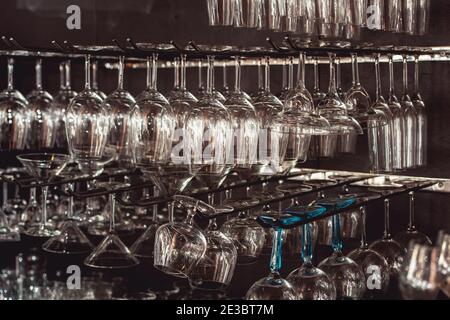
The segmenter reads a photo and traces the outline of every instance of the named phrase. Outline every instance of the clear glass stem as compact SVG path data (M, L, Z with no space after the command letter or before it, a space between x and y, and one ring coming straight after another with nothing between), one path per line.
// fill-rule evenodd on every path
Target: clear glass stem
M92 64L92 88L96 90L98 89L98 63L97 61L93 61ZM89 70L91 70L90 68Z
M390 201L389 199L385 199L384 202L384 232L383 239L387 240L391 238L390 231Z
M42 58L41 60L40 58L36 60L35 68L36 76L36 89L38 90L42 90Z
M319 69L318 58L314 58L314 92L316 92L320 91L320 86L319 73Z
M305 66L306 54L303 52L302 51L299 55L298 71L297 78L297 86L301 88L304 88L305 86Z
M187 57L186 54L182 54L180 58L180 89L184 91L185 89L186 91L186 61Z
M167 205L168 207L168 217L169 223L172 223L174 220L174 202L170 201L169 201Z
M203 73L202 60L198 61L198 83L199 91L203 91L204 89L203 77Z
M59 64L60 78L60 89L63 90L65 89L66 82L65 79L65 64L66 62L64 61Z
M340 58L336 59L336 83L337 89L338 91L342 90L341 85L341 69Z
M116 208L115 195L116 194L112 193L110 195L109 193L110 211L111 209L110 215L110 219L109 232L114 232L115 230L115 210Z
M366 208L363 206L360 207L361 223L361 241L360 248L363 249L367 249L368 247L366 232Z
M14 84L14 79L13 75L14 67L14 59L12 58L8 58L8 66L7 64L8 72L8 82L7 86L8 90L13 90Z
M118 77L118 90L123 90L124 86L124 61L125 57L124 56L120 56L119 59Z
M412 190L409 194L409 220L408 229L409 231L413 231L416 229L415 224L415 201L415 194Z
M329 57L330 61L329 63L330 71L329 93L332 94L337 94L336 83L336 77L335 64L336 54L332 53L329 53Z
M407 61L407 57L405 54L403 57L403 96L405 99L408 95L408 70Z
M288 67L285 59L282 66L282 90L287 90L288 88L288 78L287 80L288 72Z
M213 93L214 85L214 56L210 56L210 55L207 57L208 61L207 80L207 87L206 89L207 93L211 95Z
M8 194L8 186L7 182L3 182L2 195L2 208L3 212L5 210L7 206Z
M227 76L227 68L225 60L222 65L222 75L223 89L224 91L228 91Z
M270 262L270 269L271 273L274 273L279 274L280 271L282 266L282 247L283 241L282 236L283 230L280 228L275 228L274 231L273 241Z
M288 88L291 89L294 87L294 61L293 57L289 57L288 74Z
M85 88L86 90L90 90L91 88L91 66L91 59L90 55L85 55ZM93 70L94 74L96 74L96 66L94 69L94 67L97 64L93 64ZM94 70L95 69L95 72Z
M241 58L239 57L235 57L235 91L236 93L240 93L241 91Z
M381 99L382 94L381 89L381 82L380 69L379 60L380 56L378 53L375 58L375 65L376 83L376 101L379 102L383 99Z
M420 76L419 67L419 56L417 55L415 55L414 60L415 69L414 70L414 93L418 96L420 96L419 87L419 74Z
M155 221L157 221L158 213L158 204L154 204L152 207L153 219ZM157 186L154 186L153 189L153 193L155 198L159 196L159 190Z
M391 55L389 55L389 101L392 102L396 102L395 93L395 84L394 69L393 56Z
M42 188L41 186L42 194L42 213L41 220L42 218L41 224L41 228L44 228L47 222L48 217L47 216L47 205L48 191L49 187L47 186L43 186Z
M307 223L302 226L302 245L301 256L304 264L308 265L312 265L313 253L312 234L311 229L312 231L312 227L311 223Z
M353 86L359 86L360 84L359 71L358 58L357 54L353 53L351 56L352 62L352 82Z
M67 89L71 89L71 61L66 59L64 67L65 79L65 88Z
M30 188L29 202L28 200L29 205L37 205L36 192L36 188Z
M69 201L67 215L67 219L70 220L72 219L74 211L74 197L71 195L69 197ZM75 187L74 183L69 183L68 185L68 189L70 193L71 194L72 194L73 191L74 193Z
M177 56L176 58L174 58L173 66L174 72L174 83L173 88L174 90L178 90L180 87L180 60Z
M158 54L154 53L151 58L151 66L152 70L151 75L151 80L150 89L156 91L157 89L157 82L158 64Z
M265 57L264 74L264 89L266 92L270 92L270 57Z

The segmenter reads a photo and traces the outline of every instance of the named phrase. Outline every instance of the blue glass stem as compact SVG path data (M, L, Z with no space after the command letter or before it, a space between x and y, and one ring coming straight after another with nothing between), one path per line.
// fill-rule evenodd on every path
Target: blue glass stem
M340 253L342 249L343 246L341 236L340 222L340 218L338 214L334 214L332 218L332 248L334 253Z
M312 226L309 222L308 224L304 224L302 227L303 234L302 235L302 245L301 256L304 264L308 265L312 265L313 251L312 236L311 232L312 230Z
M282 265L282 245L283 241L282 236L283 231L282 229L278 227L279 228L274 228L274 232L272 250L270 262L270 267L271 273L279 273L281 269Z

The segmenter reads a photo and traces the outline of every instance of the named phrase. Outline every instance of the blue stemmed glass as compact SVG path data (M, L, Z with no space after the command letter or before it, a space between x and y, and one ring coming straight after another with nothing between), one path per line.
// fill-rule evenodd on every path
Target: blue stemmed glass
M336 289L336 298L340 300L348 300L360 299L363 297L365 290L365 277L360 267L351 259L342 254L342 241L340 233L340 222L339 215L333 215L332 220L332 244L333 254L329 257L325 259L319 264L319 268L328 274L328 275L334 282ZM329 208L336 208L333 210L349 207L345 203L351 203L350 199L353 199L353 203L355 202L355 198L348 198L347 201L340 199L334 203L328 199L321 199L324 201L318 201L318 205L325 205Z
M283 228L279 225L278 220L272 217L259 216L258 221L263 225L272 227L274 229L274 233L271 258L270 261L270 274L254 283L247 292L245 298L248 300L296 300L296 293L291 283L281 277L280 272L282 265L282 255L283 233Z

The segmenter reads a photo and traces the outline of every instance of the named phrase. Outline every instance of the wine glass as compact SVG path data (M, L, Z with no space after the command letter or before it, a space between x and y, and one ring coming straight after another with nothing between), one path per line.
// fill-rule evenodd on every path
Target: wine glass
M8 81L7 88L0 93L0 126L1 130L0 139L0 146L2 150L23 150L26 145L29 130L28 121L27 101L20 92L14 89L14 58L8 58L7 66L8 72Z
M134 256L126 245L122 241L119 237L116 231L115 226L116 201L115 199L116 195L113 193L109 193L110 213L109 222L110 222L108 234L84 261L85 265L92 268L109 269L117 269L134 267L139 264L139 260Z
M162 105L163 106L168 106L169 102L166 97L159 92L157 88L158 59L158 54L155 53L150 56L148 56L146 61L147 65L147 74L146 78L147 84L146 89L139 94L136 98L137 102L144 100Z
M361 242L360 247L352 251L348 255L348 257L357 263L361 268L366 278L366 288L365 297L369 298L382 297L388 290L390 278L389 267L388 263L385 258L375 251L369 248L366 237L366 210L364 206L360 206L361 222Z
M400 170L404 169L404 157L405 153L404 148L404 140L403 136L405 131L404 130L404 116L402 108L395 94L394 79L394 69L393 56L389 54L389 73L390 85L389 94L388 105L393 117L392 122L392 146L393 168L395 170Z
M292 91L294 88L294 65L293 61L294 59L292 56L287 59L287 66L285 63L283 66L283 78L285 77L287 78L282 80L286 82L283 86L283 89L279 96L280 101L284 103L289 96L290 96ZM263 83L262 81L261 79L261 83Z
M392 238L390 232L389 211L390 203L389 199L384 199L384 233L382 239L376 241L371 244L368 248L375 251L385 258L389 266L390 278L395 279L400 271L406 251L399 243Z
M342 246L343 246L340 233L340 220L339 215L332 215L332 244L333 254L319 263L318 267L326 273L333 280L336 287L336 298L340 300L344 299L360 299L363 297L365 290L365 278L364 274L359 266L356 262L342 254ZM317 201L317 205L325 206L329 209L333 210L346 207L354 203L355 199L351 195L348 198L324 199Z
M325 97L318 106L319 114L325 118L329 122L331 134L324 136L320 143L321 155L327 157L332 157L335 153L337 144L337 137L343 135L358 135L363 133L362 128L356 119L348 115L347 108L345 104L340 98L337 92L336 85L336 79L335 64L336 54L332 53L329 53L330 61L330 80L329 91Z
M411 243L409 246L408 251L399 276L399 286L402 296L406 300L434 300L438 294L439 288L437 278L436 262L438 258L436 248L426 245L415 243Z
M97 61L93 61L92 64L92 89L103 101L107 96L104 92L99 89L98 82L98 63Z
M259 131L259 122L254 107L245 96L242 92L240 87L241 77L241 57L235 57L235 86L234 91L225 102L224 105L227 109L231 117L231 128L233 136L229 146L230 163L232 160L233 170L237 172L240 177L247 180L252 173L251 168L256 163Z
M450 256L449 258L450 252L450 235L448 230L441 230L438 235L436 243L437 251L437 270L439 274L438 279L439 277L439 282L441 290L450 298Z
M283 234L283 230L280 226L273 225L274 233L271 258L270 259L270 274L267 276L255 282L248 290L245 297L246 300L296 300L296 293L291 283L281 277L280 273L282 266L282 256Z
M314 65L314 86L312 94L313 100L316 107L320 104L325 97L326 95L325 93L321 91L320 86L319 66L319 62L317 57L315 57L313 67Z
M72 160L77 163L82 173L97 176L103 172L104 165L115 156L109 152L105 152L109 131L110 122L108 113L102 104L102 100L91 87L90 78L90 55L85 55L85 88L76 96L71 101L67 110L65 123L68 145Z
M431 245L431 241L428 236L421 232L416 229L415 222L415 212L414 208L415 202L415 192L411 191L409 194L409 221L408 226L406 230L401 232L394 236L395 241L397 241L403 248L407 249L409 244L409 243L413 242L426 245Z
M231 141L232 127L231 115L227 108L217 99L213 93L214 69L214 58L208 55L208 72L206 93L194 106L192 111L187 118L184 126L186 141L184 145L186 157L190 171L195 177L203 182L211 189L215 189L221 185L232 167L227 162L229 158L228 154Z
M219 230L215 219L211 219L204 233L207 243L207 248L204 255L191 271L189 275L189 282L192 287L205 290L222 290L227 288L230 283L234 273L238 254L232 239L229 238Z
M412 168L416 166L417 162L417 152L416 148L417 144L417 136L418 118L417 111L408 94L408 72L407 57L405 54L403 57L403 92L400 103L403 111L404 123L404 143L403 141L404 149L404 168Z
M54 146L57 126L58 124L55 111L52 105L53 98L48 92L43 89L42 82L42 59L38 58L35 66L36 74L36 88L26 97L29 102L27 109L30 115L30 120L28 138L28 147L33 150L51 149Z
M233 240L238 254L237 260L237 264L243 265L255 263L261 254L264 247L266 235L264 228L261 227L253 217L249 216L248 212L242 210L238 215L238 216L227 221L222 225L220 230L229 238Z
M370 97L365 88L360 84L359 68L358 57L356 53L352 53L351 57L352 61L352 86L346 94L345 102L348 107L348 113L357 119L358 121L363 122L367 121L367 118L371 103Z
M176 206L184 207L187 211L187 216L184 222L169 222L159 227L155 235L154 258L154 267L168 274L179 277L188 277L193 269L205 255L207 248L207 241L203 232L195 226L193 220L196 214L211 215L215 214L215 209L202 201L190 197L179 195L173 197Z
M428 137L427 132L428 128L427 113L427 109L419 91L419 57L417 54L414 59L415 63L414 82L414 92L412 97L412 101L417 113L417 137L416 142L417 148L417 152L416 156L417 166L425 166L427 162L427 139Z
M336 299L336 289L333 280L321 269L314 267L313 262L313 250L312 227L313 226L309 223L302 225L302 235L301 256L303 263L301 267L291 272L287 278L296 292L297 299L304 300L332 300ZM306 208L309 213L312 210L317 212L312 213L313 215L320 214L319 212L325 211L323 207L316 206ZM302 216L306 213L301 211L296 211L296 215Z
M199 89L197 95L197 99L200 100L206 95L208 94L207 89L204 85L203 82L202 78L203 72L203 62L199 60L198 67ZM213 82L212 93L212 97L213 95L214 99L222 103L223 104L224 103L226 99L223 95L222 93L215 89L214 84L214 70L213 72L211 81ZM209 61L207 65L207 70L209 69ZM207 76L208 78L209 72L209 71L207 71ZM213 64L213 70L214 68L215 64L214 66ZM207 81L207 86L208 84L208 79Z
M170 103L172 99L176 99L180 89L180 59L179 57L175 57L173 62L174 78L174 82L172 90L168 93L166 97Z
M42 192L42 207L40 223L39 225L30 226L23 232L27 235L37 237L51 237L60 233L53 226L48 224L47 217L47 205L48 185L44 185L48 183L64 169L70 158L68 155L58 154L43 153L41 154L30 154L17 156L17 158L28 171L30 175L37 179L40 184L44 184L41 186Z
M67 148L67 139L65 133L65 127L64 120L66 111L68 106L70 102L77 94L71 87L71 73L70 75L71 66L70 59L61 63L59 67L60 69L60 86L59 90L55 96L52 105L53 110L55 110L58 120L55 140L55 144L57 148Z

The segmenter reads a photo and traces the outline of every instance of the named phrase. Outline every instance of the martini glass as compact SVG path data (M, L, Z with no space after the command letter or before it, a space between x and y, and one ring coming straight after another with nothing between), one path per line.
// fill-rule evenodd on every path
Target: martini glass
M60 69L60 86L59 90L56 94L52 103L52 107L55 111L58 119L57 127L56 131L55 144L57 148L67 148L67 140L65 132L65 120L64 120L66 111L70 102L77 94L71 87L71 76L70 72L71 68L70 59L61 63L59 67Z
M98 81L98 63L97 61L93 61L92 64L92 89L103 101L107 96L103 91L99 90Z
M23 150L26 145L29 128L28 123L27 106L28 102L19 91L14 89L14 62L13 58L8 58L8 63L7 67L8 71L8 81L7 88L0 93L0 128L1 132L0 137L0 146L2 150Z
M427 162L427 134L428 126L427 113L427 109L419 91L419 57L417 54L415 57L414 88L414 93L412 97L412 101L417 113L417 137L416 141L417 149L417 166L425 166Z
M396 279L400 271L400 270L406 250L396 241L392 238L390 233L389 212L390 203L389 199L384 199L384 231L383 238L372 243L368 248L375 251L385 258L388 263L389 267L390 279Z
M404 169L404 157L405 153L404 146L404 116L402 108L395 94L394 79L394 67L393 56L389 54L389 74L390 84L388 104L393 117L392 122L393 126L392 137L392 147L393 165L393 169L397 171Z
M381 297L388 291L390 277L389 266L385 258L375 251L369 248L366 237L366 211L364 206L360 207L361 221L361 242L360 247L352 251L348 255L348 257L357 263L361 268L366 278L366 288L365 297L370 298Z
M61 154L56 154L44 153L42 154L30 154L17 156L18 159L27 170L30 175L37 179L40 184L45 184L49 182L63 170L70 158L70 156ZM41 187L42 191L42 207L40 223L38 226L31 226L23 232L27 235L37 237L51 237L60 233L52 226L48 224L47 217L47 202L48 186L44 185Z
M418 120L418 116L417 111L408 93L408 71L407 58L405 54L403 57L403 92L400 103L403 111L404 125L404 135L403 133L404 141L404 168L414 168L417 164L417 152L416 148L417 144Z
M27 108L30 114L30 119L28 139L28 147L33 150L51 149L54 145L55 141L57 125L57 118L52 104L53 98L48 92L43 89L42 82L42 59L38 58L35 66L36 74L36 87L27 97L29 103Z
M94 247L90 241L78 226L78 221L74 219L74 197L70 194L67 209L67 216L60 229L60 234L54 236L45 242L42 247L44 251L59 254L81 254L79 255L90 253ZM75 167L66 166L58 175L66 179L72 179L77 176L78 172ZM74 182L68 184L68 189L69 193L74 192Z
M115 212L116 206L114 193L109 193L110 211L110 219L109 217L110 224L109 233L94 250L84 261L84 264L89 267L104 269L118 269L134 267L139 264L139 260L132 254L128 248L119 237L115 229Z
M152 213L152 220L143 234L134 242L130 248L130 250L136 257L140 258L149 259L153 259L154 255L154 251L155 235L157 230L159 226L158 219L158 214L157 205L155 205L157 209L153 208Z
M297 299L304 300L334 300L336 297L336 289L334 283L325 272L318 268L314 267L313 262L313 247L312 224L308 223L302 226L302 235L301 256L303 263L301 267L291 272L287 278L296 292ZM297 207L293 208L294 212L290 211L291 214L301 217L319 215L325 211L325 207L315 206L301 208Z
M394 236L395 241L397 241L404 249L408 249L410 243L412 242L427 245L432 245L431 241L428 236L421 232L416 229L415 222L415 212L414 208L415 204L415 194L412 190L409 194L409 222L406 230L401 232Z
M273 225L274 233L271 258L270 259L270 274L254 283L247 292L245 298L247 300L296 300L296 293L291 283L281 277L280 273L282 266L282 256L283 234L283 230L280 226Z

